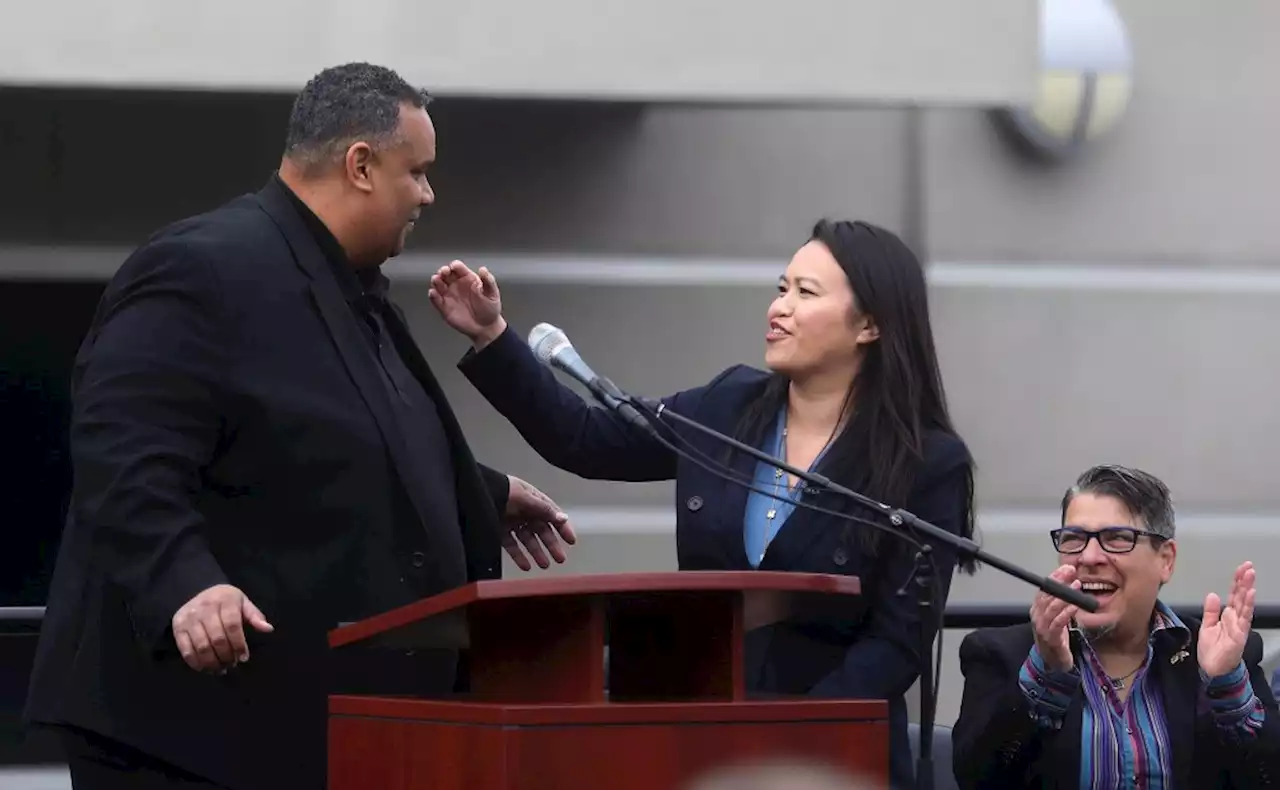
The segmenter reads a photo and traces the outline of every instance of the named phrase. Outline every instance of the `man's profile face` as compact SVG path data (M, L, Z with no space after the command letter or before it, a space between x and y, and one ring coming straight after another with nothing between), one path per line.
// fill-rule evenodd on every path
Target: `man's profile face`
M383 255L388 258L400 254L423 208L434 202L434 194L428 180L428 171L436 156L436 134L431 118L425 109L402 103L399 123L394 141L374 154L370 177L373 186L367 220Z
M1171 579L1176 552L1173 541L1153 541L1150 536L1139 535L1131 551L1124 553L1106 552L1097 538L1089 540L1083 552L1075 554L1060 554L1061 563L1075 566L1084 591L1100 600L1100 607L1096 613L1079 612L1076 617L1077 626L1094 637L1108 633L1118 625L1139 628L1151 617L1161 585ZM1111 527L1129 527L1144 531L1145 525L1130 513L1122 501L1111 496L1080 493L1071 500L1063 519L1063 527L1092 533Z

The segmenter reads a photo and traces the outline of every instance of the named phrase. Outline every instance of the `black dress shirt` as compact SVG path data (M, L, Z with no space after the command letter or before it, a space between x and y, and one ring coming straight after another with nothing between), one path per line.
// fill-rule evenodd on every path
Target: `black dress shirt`
M396 346L397 335L408 338L408 331L388 300L389 280L378 268L358 270L352 267L344 250L327 226L276 176L279 185L289 196L324 253L353 313L361 320L370 342L369 348L377 360L411 457L412 479L404 481L406 485L421 487L433 504L434 522L426 525L432 544L440 549L430 557L415 553L413 564L432 562L437 570L431 575L437 589L423 590L422 594L429 595L463 585L467 580L465 551L462 540L454 470L448 442L436 406L404 361L405 351ZM388 326L389 321L401 324L403 331L394 333Z

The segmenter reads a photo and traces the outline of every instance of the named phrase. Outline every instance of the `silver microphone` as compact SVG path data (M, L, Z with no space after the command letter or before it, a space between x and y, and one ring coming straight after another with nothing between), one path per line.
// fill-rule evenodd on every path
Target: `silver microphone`
M596 374L577 352L563 331L548 323L539 323L529 333L527 342L539 362L562 371L586 387L607 406L650 434L656 435L654 428L629 402L629 398L607 379Z
M528 339L528 343L537 359L543 364L561 370L603 399L609 407L616 409L625 399L612 383L595 373L583 360L562 330L548 323L540 323L531 330Z

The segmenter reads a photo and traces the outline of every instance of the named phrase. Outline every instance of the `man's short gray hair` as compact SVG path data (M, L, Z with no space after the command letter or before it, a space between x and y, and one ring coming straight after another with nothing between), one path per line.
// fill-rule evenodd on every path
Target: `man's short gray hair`
M1169 489L1160 479L1144 471L1113 464L1095 466L1085 471L1066 492L1061 502L1061 511L1064 524L1068 507L1075 496L1083 493L1112 497L1123 503L1140 527L1166 539L1173 539L1175 535L1175 515L1173 502Z
M328 68L315 75L301 90L294 101L286 133L285 155L307 171L339 162L352 143L365 141L375 148L385 147L396 140L401 105L406 104L419 108L427 107L431 99L429 94L414 87L389 68L365 63L350 63Z

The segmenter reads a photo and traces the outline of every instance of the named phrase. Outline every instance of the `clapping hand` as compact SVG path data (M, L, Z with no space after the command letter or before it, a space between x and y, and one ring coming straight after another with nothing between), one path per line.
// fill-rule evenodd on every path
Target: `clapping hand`
M1069 639L1069 626L1079 608L1042 591L1036 595L1030 610L1030 616L1035 638L1035 643L1046 666L1051 671L1069 672L1073 667L1074 662ZM1076 567L1063 564L1048 577L1077 590L1081 588L1081 584L1076 578Z
M1225 609L1217 593L1209 593L1206 597L1198 641L1198 659L1201 670L1210 678L1228 675L1240 664L1250 631L1254 610L1256 573L1251 562L1245 562L1237 568Z

